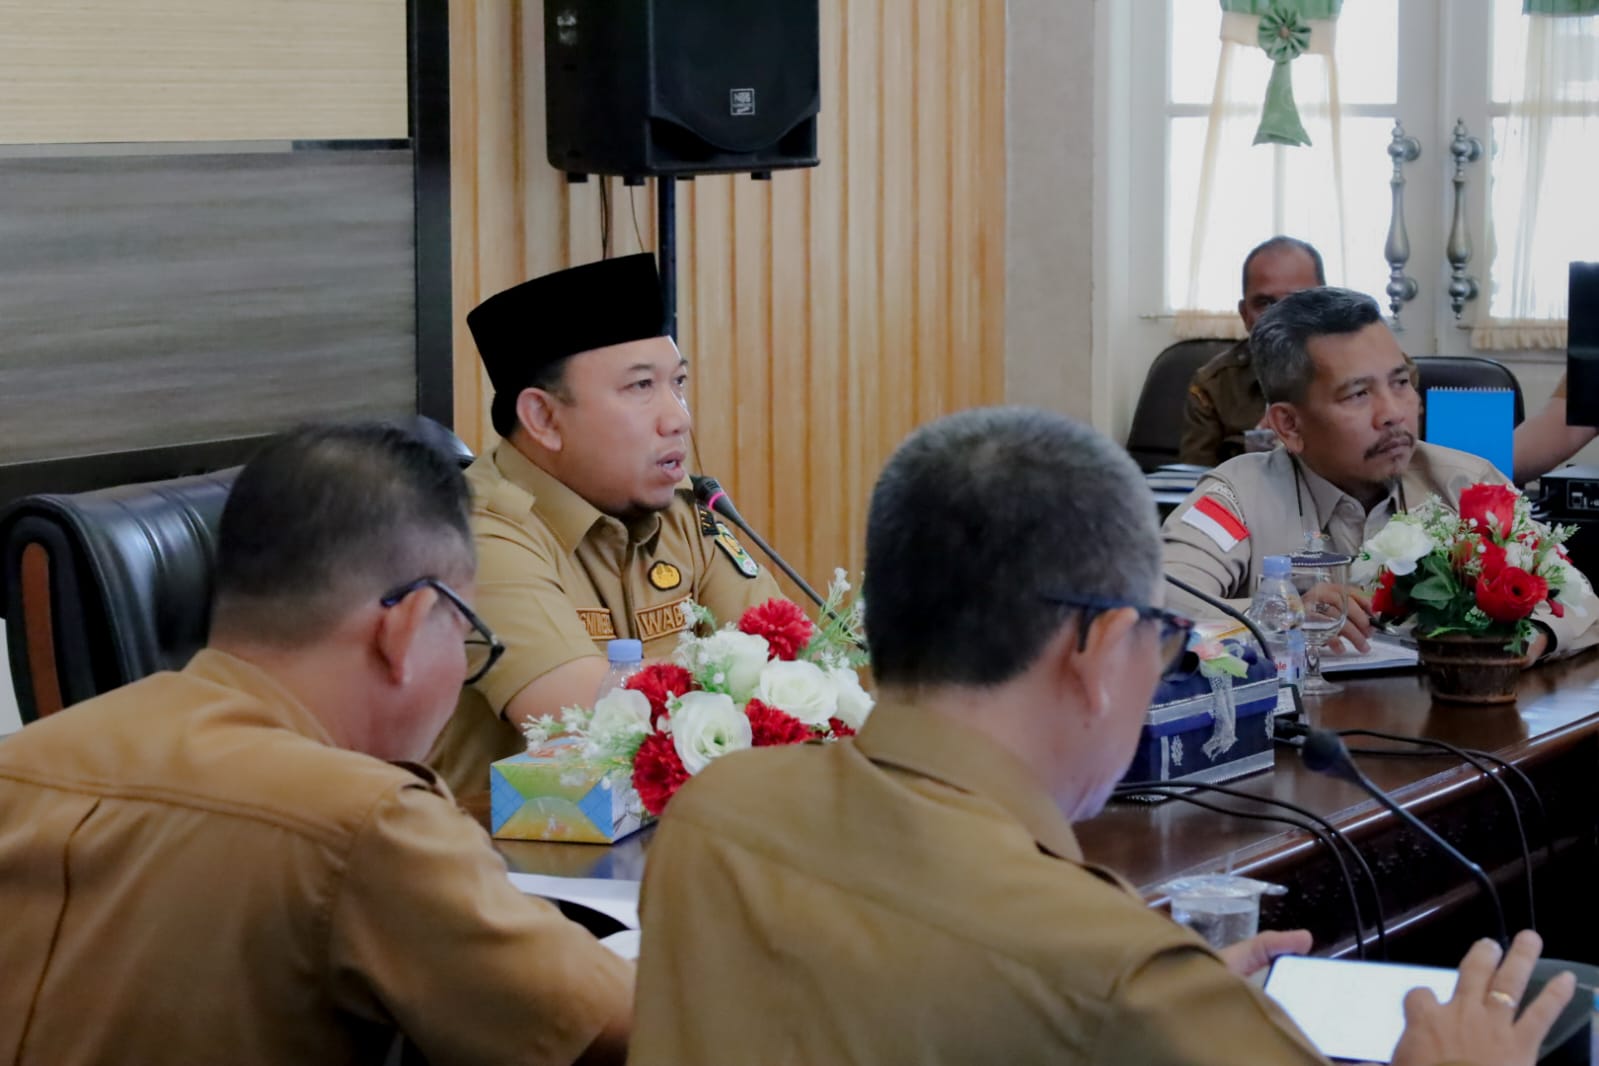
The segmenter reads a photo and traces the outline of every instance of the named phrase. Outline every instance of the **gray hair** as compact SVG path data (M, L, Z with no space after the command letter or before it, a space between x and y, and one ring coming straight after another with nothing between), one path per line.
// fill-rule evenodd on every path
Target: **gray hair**
M1249 338L1253 368L1268 402L1302 402L1314 374L1314 366L1307 349L1308 341L1319 336L1354 333L1382 320L1381 312L1375 300L1365 294L1342 288L1325 287L1306 290L1287 296L1270 307L1255 324Z
M864 586L867 638L878 680L901 685L995 685L1021 673L1076 612L1045 600L1045 595L1140 605L1152 603L1160 580L1161 547L1154 500L1127 452L1093 429L1064 416L1040 410L1013 407L968 410L931 423L912 434L890 458L875 487L868 516Z

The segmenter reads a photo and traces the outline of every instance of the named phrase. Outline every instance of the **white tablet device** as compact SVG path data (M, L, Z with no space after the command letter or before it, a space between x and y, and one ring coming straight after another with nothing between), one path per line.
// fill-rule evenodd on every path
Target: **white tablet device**
M1266 979L1264 992L1278 1003L1323 1054L1332 1059L1388 1064L1404 1028L1403 1001L1408 992L1417 987L1429 987L1441 1002L1452 997L1459 973L1453 969L1287 955L1275 959Z

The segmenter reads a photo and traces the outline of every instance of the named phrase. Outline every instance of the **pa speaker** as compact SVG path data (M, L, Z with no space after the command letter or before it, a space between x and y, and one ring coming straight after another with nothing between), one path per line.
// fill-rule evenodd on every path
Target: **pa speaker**
M820 107L818 0L544 0L547 155L551 165L570 174L606 174L633 177L769 170L817 165L816 122Z
M1567 424L1575 426L1599 427L1599 262L1573 262L1569 264L1567 378Z

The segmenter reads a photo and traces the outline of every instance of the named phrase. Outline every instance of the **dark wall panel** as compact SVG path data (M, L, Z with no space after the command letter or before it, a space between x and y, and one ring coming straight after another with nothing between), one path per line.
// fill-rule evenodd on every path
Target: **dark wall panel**
M256 435L307 419L402 415L416 411L417 379L413 176L410 150L382 150L0 157L0 466Z

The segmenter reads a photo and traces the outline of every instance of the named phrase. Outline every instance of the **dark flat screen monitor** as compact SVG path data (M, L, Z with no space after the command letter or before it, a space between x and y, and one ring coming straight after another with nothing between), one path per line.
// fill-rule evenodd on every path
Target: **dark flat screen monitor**
M1567 364L1567 424L1575 426L1599 427L1599 262L1572 262L1569 269L1568 335Z

